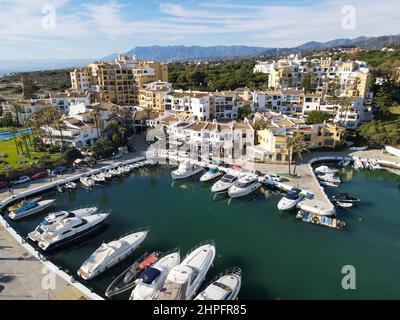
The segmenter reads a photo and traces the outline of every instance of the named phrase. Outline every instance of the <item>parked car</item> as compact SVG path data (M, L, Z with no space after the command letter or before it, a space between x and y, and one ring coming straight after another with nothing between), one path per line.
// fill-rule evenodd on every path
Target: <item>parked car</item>
M1 181L0 182L0 189L6 188L8 186L7 182Z
M65 166L62 166L58 167L54 169L53 168L52 174L56 174L55 175L64 173L67 169Z
M25 183L29 181L30 181L30 177L28 176L24 176L20 177L12 182L15 185L17 185Z
M44 171L40 172L36 174L31 177L31 180L36 180L44 178L48 176L48 175L47 171Z

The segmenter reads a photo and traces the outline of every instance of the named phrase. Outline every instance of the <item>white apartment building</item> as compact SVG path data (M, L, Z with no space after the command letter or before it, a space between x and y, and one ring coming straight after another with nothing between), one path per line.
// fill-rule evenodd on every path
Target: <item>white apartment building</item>
M210 93L206 92L186 91L176 91L166 95L164 108L166 112L182 115L192 116L196 118L200 121L205 121L210 119L210 109L211 97Z
M90 93L87 91L82 92L72 91L67 91L64 93L51 94L50 97L51 105L67 115L70 111L70 107L78 104L82 104L86 106L90 105L91 101L90 100Z
M92 72L90 68L81 68L79 69L75 69L74 71L70 72L71 84L72 89L76 91L81 92L90 91L91 89L92 76Z
M227 119L238 119L238 111L237 96L235 92L229 91L223 91L221 92L216 92L212 93L212 96L215 108L215 112L213 116L216 120Z
M351 100L351 105L347 108L345 108L338 106L334 122L339 124L349 129L355 129L363 123L373 120L373 116L372 107L366 106L365 103L365 99L362 97L357 97Z
M99 137L100 130L92 123L85 122L80 119L73 117L65 117L62 119L66 129L58 130L53 127L45 127L41 129L45 132L44 140L43 138L44 143L49 144L57 145L61 146L64 141L64 147L77 147L77 148L90 146L94 144Z

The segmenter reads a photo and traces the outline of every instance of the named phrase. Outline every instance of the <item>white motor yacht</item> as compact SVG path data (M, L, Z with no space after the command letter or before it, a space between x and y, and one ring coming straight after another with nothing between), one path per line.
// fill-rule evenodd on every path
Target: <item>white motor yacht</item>
M228 189L228 193L231 198L238 198L246 196L254 192L260 188L261 188L262 184L259 180L259 176L252 174L245 174L241 176L240 175L237 181Z
M55 212L51 213L45 217L41 223L37 226L35 230L29 233L28 236L31 240L35 242L39 241L43 233L51 230L55 223L64 219L69 218L77 217L78 218L90 215L95 213L99 209L96 207L89 207L85 208L81 208L69 211L63 211Z
M203 182L208 182L213 180L219 177L223 174L221 171L219 171L218 167L210 167L208 171L204 174L201 176L200 181Z
M293 188L288 192L286 196L282 198L278 204L278 209L281 211L286 211L294 209L296 206L303 198L300 193L301 193L301 189Z
M75 183L71 181L72 182L67 182L65 185L66 189L71 190L75 190L77 186L76 183Z
M241 287L241 280L242 278L241 269L237 268L233 268L227 270L214 279L210 283L201 293L196 296L194 300L206 300L217 301L232 300L236 300Z
M370 161L370 164L372 168L372 170L378 170L382 169L381 165L376 161L372 161L371 163Z
M172 269L180 263L180 253L181 252L177 251L170 254L168 254L148 269L144 270L137 282L136 287L132 291L130 298L130 300L152 300L158 291L162 288L169 273Z
M339 170L330 168L327 166L319 166L321 167L317 167L314 171L315 173L320 174L334 173L339 172L337 171Z
M322 181L334 183L336 184L341 183L341 179L338 177L337 177L332 173L328 173L323 175L318 176L318 179Z
M52 200L34 201L27 202L22 205L9 213L9 218L13 220L18 220L35 214L47 209L53 205L56 200L54 199L50 199Z
M235 183L238 177L236 175L229 173L225 175L222 178L212 186L211 191L214 193L220 194L223 193L227 193L229 188Z
M124 259L128 257L131 253L137 249L147 236L149 231L143 231L132 233L123 237L107 243L103 243L82 265L77 273L79 276L85 280L91 279L104 272Z
M203 282L208 271L212 265L216 254L216 250L214 242L208 242L207 244L201 245L189 253L184 260L170 271L162 288L156 293L154 300L191 300L194 296L202 283Z
M72 242L81 238L93 232L99 228L102 224L105 219L109 216L109 213L102 214L95 214L79 218L68 218L57 222L53 225L52 230L47 232L43 233L38 243L40 248L45 251L53 250L66 244Z
M114 169L116 168L112 169L109 171L112 176L113 177L117 177L121 176L120 171L119 173L118 169Z
M81 176L80 181L84 187L91 188L95 186L95 182L92 178L88 177L82 177Z
M184 162L179 165L178 169L172 172L171 173L173 179L176 180L188 178L193 176L203 171L202 167L195 164L193 164L189 162Z
M363 162L358 159L357 158L354 162L354 168L357 170L364 169L364 165Z
M320 184L324 186L331 187L336 188L334 187L339 187L339 185L335 184L336 183L321 180L320 183Z
M103 176L104 174L105 179L110 181L111 179L112 181L113 176L111 172L109 171L104 171Z

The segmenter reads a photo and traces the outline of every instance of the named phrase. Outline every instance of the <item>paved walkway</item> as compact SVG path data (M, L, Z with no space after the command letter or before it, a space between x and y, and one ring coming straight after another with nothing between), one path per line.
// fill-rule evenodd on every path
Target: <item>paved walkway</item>
M47 300L68 299L70 300L87 299L87 297L54 273L53 273L37 259L29 254L1 225L0 228L0 300L4 300L8 299L13 300Z

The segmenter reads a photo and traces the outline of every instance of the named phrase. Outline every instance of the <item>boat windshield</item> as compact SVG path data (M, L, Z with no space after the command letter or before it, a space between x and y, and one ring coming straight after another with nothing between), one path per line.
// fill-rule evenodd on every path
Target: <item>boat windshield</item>
M159 276L161 273L161 271L155 268L150 267L144 271L143 272L140 277L140 280L145 284L149 285L153 283Z
M213 174L218 172L218 169L216 168L210 168L208 171L208 172Z
M15 210L15 213L21 213L26 211L37 207L38 205L38 203L34 202L30 202L23 204L23 205Z
M246 182L238 182L236 186L238 188L244 189L249 187L255 183L255 182L253 179L252 181Z
M223 182L229 183L233 182L236 178L235 176L231 175L227 174L229 175L225 175L221 180Z
M300 198L299 191L297 190L292 190L290 191L289 191L286 197L287 199L292 200L296 200Z

